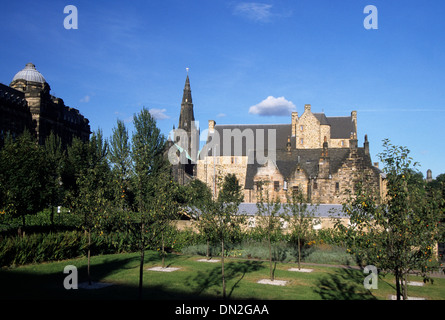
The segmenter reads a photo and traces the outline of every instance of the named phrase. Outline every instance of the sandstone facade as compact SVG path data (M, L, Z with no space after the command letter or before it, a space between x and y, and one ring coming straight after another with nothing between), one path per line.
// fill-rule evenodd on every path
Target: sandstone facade
M304 106L304 111L299 117L298 112L293 112L287 124L220 125L213 120L208 120L208 134L207 143L197 156L190 147L193 136L192 128L194 119L190 82L187 74L181 107L178 129L169 141L169 148L188 161L173 166L172 170L177 180L183 184L195 177L207 184L216 198L224 175L235 174L244 189L244 202L255 203L257 199L257 193L260 188L267 188L269 194L285 202L287 194L300 190L311 202L323 204L341 204L349 197L348 192L353 192L356 184L360 182L378 194L384 194L384 175L371 161L368 138L365 136L363 147L358 147L357 130L357 112L352 110L349 116L328 117L323 113L313 113L309 104ZM184 139L180 137L185 133L188 137Z
M244 202L256 202L259 188L267 188L269 194L280 198L282 202L286 201L286 194L293 192L300 191L314 203L329 204L342 204L354 190L356 183L361 182L379 194L384 193L384 174L371 162L368 140L366 136L362 147L358 147L357 134L357 114L354 110L349 117L326 117L324 113L312 113L310 104L306 106L300 118L296 112L291 115L291 124L271 125L217 125L214 120L209 121L209 135L208 144L217 141L213 148L197 162L197 178L209 185L216 197L218 193L218 181L228 173L234 173L244 188ZM234 147L236 136L242 140L242 151ZM224 148L228 139L232 141L231 148ZM266 161L258 161L258 155L266 159ZM268 138L275 137L275 144ZM249 137L253 133L253 140ZM262 143L258 144L259 139Z

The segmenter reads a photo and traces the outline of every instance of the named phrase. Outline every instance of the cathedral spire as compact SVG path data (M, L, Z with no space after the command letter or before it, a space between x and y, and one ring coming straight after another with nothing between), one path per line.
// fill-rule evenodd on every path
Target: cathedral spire
M190 82L188 72L189 68L186 68L187 72L187 74L184 88L183 92L183 96L181 106L178 129L183 129L189 132L191 131L191 121L195 121L194 116L192 99L191 92Z
M186 68L187 72L187 75L185 84L183 92L183 95L182 104L187 103L193 104L192 103L191 90L189 77L188 74L189 68Z

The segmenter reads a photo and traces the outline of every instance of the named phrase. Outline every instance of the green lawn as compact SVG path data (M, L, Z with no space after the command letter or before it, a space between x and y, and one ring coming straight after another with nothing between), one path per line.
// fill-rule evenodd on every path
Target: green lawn
M261 279L267 279L269 274L269 263L264 261L233 259L226 259L225 267L227 283L226 292L229 299L297 300L365 300L386 299L395 293L394 277L389 276L379 277L378 289L365 290L362 282L366 276L361 270L311 265L303 266L314 270L310 273L288 271L289 268L295 268L297 264L287 263L276 263L275 276L277 280L287 280L286 286L278 286L256 283ZM72 265L78 267L79 284L86 281L86 273L87 259L83 258L66 261L47 263L0 270L0 299L138 299L139 265L139 253L96 256L91 258L91 274L94 281L110 283L114 285L98 289L89 289L67 290L62 286L66 276L63 272L65 266ZM181 270L169 272L144 271L143 299L218 299L222 297L221 275L221 264L196 261L203 257L169 254L166 259L166 265L171 268L176 267ZM421 287L409 286L409 297L424 297L430 300L445 300L445 278L435 278L433 284L428 283ZM160 266L160 260L157 252L147 251L145 257L145 269L155 266ZM420 278L412 277L410 281L421 281Z

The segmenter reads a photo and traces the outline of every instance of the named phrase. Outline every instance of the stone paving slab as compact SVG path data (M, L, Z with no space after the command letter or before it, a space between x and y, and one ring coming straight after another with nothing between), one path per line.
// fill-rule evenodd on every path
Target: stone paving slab
M216 259L198 259L200 260L196 260L200 262L204 262L215 263L220 262L220 260Z
M162 267L154 267L146 269L146 270L152 271L167 272L171 272L179 270L180 268Z
M287 270L289 271L300 272L304 272L308 273L313 271L313 269L308 269L300 268L302 269L295 268L291 268Z
M285 286L287 283L287 281L283 280L273 280L273 281L269 279L262 279L257 282L257 283L264 284L274 285L281 286Z
M411 286L424 286L424 282L412 281L408 281L407 284Z

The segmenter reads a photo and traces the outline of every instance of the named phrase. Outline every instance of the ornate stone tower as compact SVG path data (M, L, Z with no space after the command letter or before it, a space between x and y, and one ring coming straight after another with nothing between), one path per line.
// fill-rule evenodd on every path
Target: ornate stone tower
M183 162L185 158L188 163L179 163L173 167L173 173L177 181L181 184L185 184L196 175L196 158L198 149L199 137L194 121L195 121L193 107L193 103L192 99L190 81L187 67L187 75L185 83L181 105L178 128L175 130L175 144L179 147L177 151L183 155L179 157ZM186 139L187 144L185 145L183 139ZM187 137L183 136L184 132L186 133Z
M190 82L188 74L188 67L187 70L187 75L183 92L183 96L181 106L179 121L178 129L182 129L186 131L190 136L192 128L192 121L195 121L194 115L192 98L191 91Z

